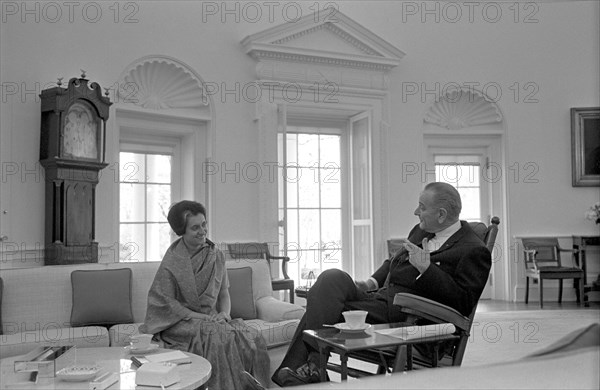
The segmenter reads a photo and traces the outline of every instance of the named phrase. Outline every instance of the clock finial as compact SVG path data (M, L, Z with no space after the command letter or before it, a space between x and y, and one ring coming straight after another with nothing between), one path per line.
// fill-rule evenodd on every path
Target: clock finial
M62 81L64 77L59 77L57 83L58 86L60 87L62 85Z
M80 69L82 73L81 75L81 79L85 79L86 75L86 71L82 69Z
M105 92L105 94L108 98L109 95L109 92L111 88L109 86L108 88L104 88Z

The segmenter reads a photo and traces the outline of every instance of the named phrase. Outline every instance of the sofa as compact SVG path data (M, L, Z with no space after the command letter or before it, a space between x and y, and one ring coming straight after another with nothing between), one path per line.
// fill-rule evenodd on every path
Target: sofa
M136 333L145 316L148 291L160 263L155 262L139 263L122 263L63 265L20 269L0 269L0 278L3 282L3 290L0 294L0 358L26 353L39 344L72 345L80 347L124 346L129 344L129 337ZM281 355L291 339L304 312L303 307L276 299L273 295L268 264L264 261L241 259L228 259L227 264L232 304L232 316L243 318L248 325L260 331L271 350L278 350ZM97 293L111 303L98 302Z

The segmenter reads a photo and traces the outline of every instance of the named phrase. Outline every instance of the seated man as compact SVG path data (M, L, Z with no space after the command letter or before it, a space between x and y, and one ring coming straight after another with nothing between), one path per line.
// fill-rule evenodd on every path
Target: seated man
M405 316L393 302L395 294L401 292L418 295L452 307L467 316L477 303L487 281L491 263L491 254L484 244L470 228L467 222L460 221L461 201L458 191L449 184L436 182L426 185L419 198L419 204L414 213L421 222L412 229L402 249L390 259L385 260L381 267L366 281L355 282L347 273L334 269L323 271L308 293L306 313L301 320L290 346L279 368L275 372L271 380L280 386L298 385L320 381L319 356L316 346L305 344L301 333L306 329L320 329L325 324L334 324L343 321L342 312L346 310L368 310L367 322L373 324L405 321Z

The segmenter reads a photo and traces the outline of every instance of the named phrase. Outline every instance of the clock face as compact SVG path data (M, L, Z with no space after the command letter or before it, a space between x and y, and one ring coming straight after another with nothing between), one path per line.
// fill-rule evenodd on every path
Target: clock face
M100 125L100 121L91 108L86 104L82 102L76 102L69 107L64 120L62 143L62 157L76 159L89 159L98 160L98 136Z

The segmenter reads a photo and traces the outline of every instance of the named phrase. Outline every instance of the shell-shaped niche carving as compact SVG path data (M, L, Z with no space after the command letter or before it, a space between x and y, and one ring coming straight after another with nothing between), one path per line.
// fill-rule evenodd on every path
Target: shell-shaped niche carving
M157 110L168 109L197 109L208 105L208 101L198 80L176 64L161 60L155 60L137 65L131 69L123 78L119 84L119 96L122 102L135 104L144 108Z
M456 90L447 94L434 104L430 108L425 115L424 121L430 123L452 130L457 130L468 127L492 123L498 123L502 121L502 116L496 104L488 100L481 94L476 91L466 90Z

